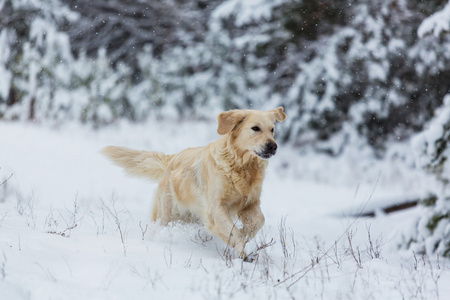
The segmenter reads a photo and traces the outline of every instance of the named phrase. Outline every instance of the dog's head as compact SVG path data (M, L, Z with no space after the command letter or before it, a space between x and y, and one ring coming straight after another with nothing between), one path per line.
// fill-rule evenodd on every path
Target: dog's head
M268 159L276 153L277 148L277 144L274 138L275 128L275 121L282 122L287 118L282 107L277 107L279 108L267 112L255 110L234 110L223 112L218 115L218 127L217 132L221 135L225 135L229 134L233 143L233 146L237 147L240 151L246 152L264 159Z

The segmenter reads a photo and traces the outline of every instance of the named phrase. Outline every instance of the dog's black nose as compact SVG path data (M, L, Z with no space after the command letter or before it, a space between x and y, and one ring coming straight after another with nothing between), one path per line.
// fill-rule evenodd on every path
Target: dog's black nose
M266 144L266 151L271 154L275 154L275 153L277 149L277 144L272 142L270 142Z

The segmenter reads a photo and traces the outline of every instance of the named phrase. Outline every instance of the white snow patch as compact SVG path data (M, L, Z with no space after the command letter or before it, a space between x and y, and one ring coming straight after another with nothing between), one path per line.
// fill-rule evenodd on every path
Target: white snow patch
M147 124L135 125L124 123L98 131L76 125L68 125L54 129L29 123L0 123L0 183L13 175L0 189L0 299L113 299L136 298L169 299L225 299L287 298L293 296L306 299L325 298L375 298L379 299L414 298L418 289L423 298L435 298L437 291L442 299L450 296L450 287L444 284L450 280L449 266L432 258L415 268L412 253L399 252L394 242L399 234L396 230L421 213L416 209L370 219L355 219L345 217L348 208L355 211L367 203L374 206L393 197L400 198L415 189L420 190L416 175L394 158L378 164L360 153L351 153L336 160L323 155L309 154L299 155L299 149L281 145L278 153L270 162L263 188L262 209L266 218L265 226L255 239L257 243L275 241L274 245L259 252L259 259L253 263L243 263L233 255L228 261L223 254L226 245L199 225L174 224L164 228L149 222L151 199L157 184L126 176L98 153L100 149L109 144L174 153L186 148L204 145L216 139L215 122L181 122L174 120L150 120ZM381 252L381 258L375 258L368 249L368 227L374 244ZM361 261L357 263L349 251L348 235L352 240L354 251L360 251ZM286 253L281 248L280 227L285 229ZM258 247L253 240L248 246L250 250Z

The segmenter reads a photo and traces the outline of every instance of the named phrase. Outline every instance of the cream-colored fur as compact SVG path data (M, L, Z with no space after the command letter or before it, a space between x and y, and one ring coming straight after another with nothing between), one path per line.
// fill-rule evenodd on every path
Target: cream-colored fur
M173 155L167 155L157 152L139 151L110 145L101 152L132 175L143 176L158 182L158 187L155 195L152 216L152 221L160 220L161 225L166 225L170 222L179 220L198 221L205 225L211 233L215 234L234 249L241 258L246 259L245 244L254 237L265 222L260 207L261 188L265 170L268 163L266 159L275 154L276 146L273 133L275 121L283 122L286 117L282 107L266 112L254 110L231 110L218 115L218 132L222 138L203 147L190 148ZM237 217L242 222L242 228L236 228Z

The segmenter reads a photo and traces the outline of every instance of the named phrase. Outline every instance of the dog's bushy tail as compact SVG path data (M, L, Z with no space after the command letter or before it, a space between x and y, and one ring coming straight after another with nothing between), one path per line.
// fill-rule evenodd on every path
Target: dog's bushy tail
M137 176L142 176L156 181L162 178L169 162L171 157L170 155L166 155L160 152L152 152L135 150L123 147L112 146L108 146L101 150L101 153L109 158L115 164L124 168L130 175Z

